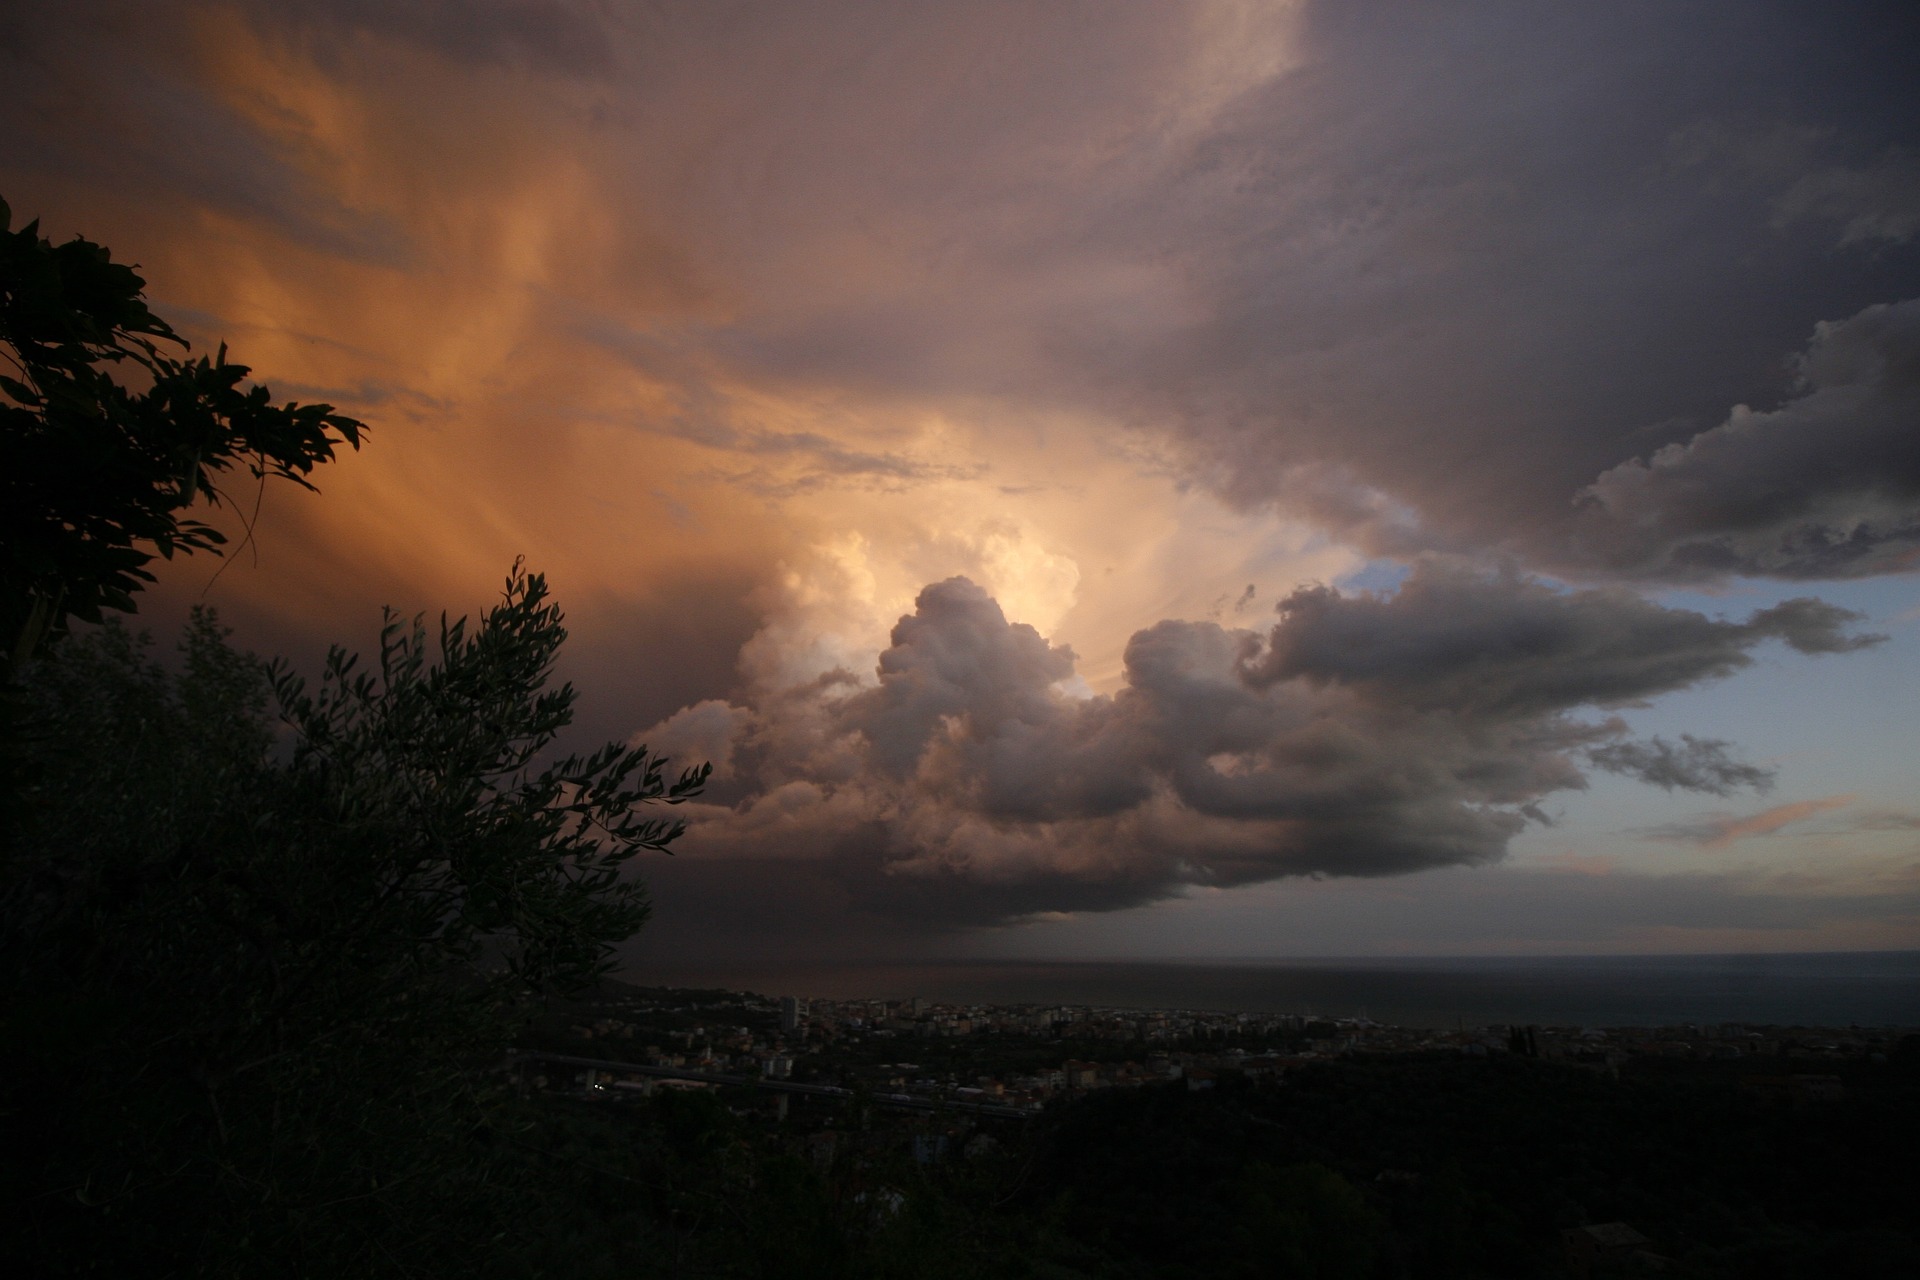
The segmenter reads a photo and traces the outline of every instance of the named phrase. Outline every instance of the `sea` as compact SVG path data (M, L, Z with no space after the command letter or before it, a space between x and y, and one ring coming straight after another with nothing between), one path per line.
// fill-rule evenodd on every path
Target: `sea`
M649 964L616 975L642 985L740 990L813 999L925 999L949 1003L1282 1013L1420 1028L1478 1027L1516 1024L1593 1027L1712 1025L1920 1027L1920 951L1797 954L1194 960L972 960L835 963Z

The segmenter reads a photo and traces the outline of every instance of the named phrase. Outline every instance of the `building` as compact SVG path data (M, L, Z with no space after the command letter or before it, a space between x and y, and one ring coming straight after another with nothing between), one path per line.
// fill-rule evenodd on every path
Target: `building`
M1063 1066L1065 1087L1076 1089L1086 1089L1098 1087L1105 1083L1101 1078L1101 1068L1099 1063L1076 1060L1069 1060Z

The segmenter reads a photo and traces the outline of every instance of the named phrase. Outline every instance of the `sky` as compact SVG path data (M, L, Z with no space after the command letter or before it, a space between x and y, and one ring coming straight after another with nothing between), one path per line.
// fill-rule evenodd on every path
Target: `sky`
M1920 946L1920 91L1910 71L1920 14L1900 4L848 3L286 0L256 3L0 3L0 196L58 240L81 233L141 266L154 307L204 350L224 341L281 398L328 401L371 424L367 446L324 470L318 496L272 487L244 550L169 565L142 618L161 632L211 602L247 647L313 665L331 641L370 648L381 608L478 613L522 555L567 609L580 745L627 739L716 770L674 855L641 862L657 911L624 958L1190 957L1848 950Z

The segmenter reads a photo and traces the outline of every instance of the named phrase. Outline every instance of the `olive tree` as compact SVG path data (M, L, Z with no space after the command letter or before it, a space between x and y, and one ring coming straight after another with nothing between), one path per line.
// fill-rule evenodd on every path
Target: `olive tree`
M540 993L593 979L648 915L647 895L626 864L643 851L667 851L683 827L660 811L700 792L707 767L677 773L644 747L612 743L582 756L558 753L578 695L551 679L566 629L542 577L514 567L500 602L476 622L387 618L374 661L334 648L316 684L232 648L211 612L197 611L171 664L110 617L133 609L154 557L222 548L224 535L191 515L197 504L229 502L233 475L300 483L366 428L327 405L279 404L224 352L190 361L166 351L186 344L145 305L141 276L86 239L53 245L0 204L0 1144L0 1203L12 1260L32 1274L439 1274L473 1269L496 1255L501 1222L541 1192L513 1159L515 1125L495 1068Z
M577 693L550 680L566 630L543 580L516 567L499 602L476 623L387 620L372 664L334 648L317 686L231 648L211 614L196 614L172 673L122 627L95 629L50 652L25 680L26 728L36 756L4 847L3 1008L9 1205L32 1208L14 1232L53 1259L79 1250L151 1267L219 1256L219 1271L385 1267L435 1269L479 1246L503 1204L500 1059L540 987L589 981L648 915L644 888L623 869L642 850L666 850L683 828L658 810L700 792L708 766L669 775L662 757L621 743L553 759Z
M146 1268L283 1273L293 1258L316 1273L388 1266L432 1272L485 1246L512 1182L499 1063L535 992L590 980L647 917L647 896L625 865L641 851L667 851L683 826L661 812L700 791L708 766L677 772L643 747L612 743L584 755L555 756L578 695L550 678L566 630L542 577L514 568L500 601L477 622L386 619L377 658L367 663L336 647L316 685L232 649L209 613L197 613L172 671L118 625L77 635L36 663L22 685L32 759L11 829L0 838L0 978L9 1202L42 1263L76 1254Z

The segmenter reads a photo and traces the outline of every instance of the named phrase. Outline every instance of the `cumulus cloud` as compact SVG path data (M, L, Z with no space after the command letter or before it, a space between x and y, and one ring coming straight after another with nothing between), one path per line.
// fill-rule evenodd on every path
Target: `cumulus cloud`
M1910 570L1920 564L1920 299L1872 306L1843 321L1821 323L1798 363L1798 393L1773 411L1756 411L1741 405L1718 427L1608 470L1582 492L1580 535L1588 552L1603 563L1642 576L1682 579L1744 574L1799 578L1838 578Z
M706 699L678 711L653 729L645 739L635 738L633 745L678 761L702 761L712 764L712 781L725 783L733 774L732 752L735 736L746 713L722 700Z
M991 924L1047 911L1116 909L1180 892L1183 886L1227 886L1301 875L1373 876L1498 860L1545 795L1584 786L1583 761L1659 785L1719 794L1770 780L1715 740L1630 742L1619 717L1588 715L1723 676L1748 663L1753 646L1777 637L1819 640L1812 653L1846 647L1835 629L1851 615L1764 611L1741 623L1658 606L1624 591L1563 591L1518 574L1427 560L1393 596L1309 588L1289 596L1265 632L1169 619L1134 634L1126 649L1124 685L1110 697L1070 694L1075 654L1015 621L979 585L958 576L927 586L895 628L870 680L837 671L797 686L763 687L737 705L692 707L645 736L663 741L705 725L736 773L735 791L696 811L687 851L708 858L806 864L864 911L945 926Z

